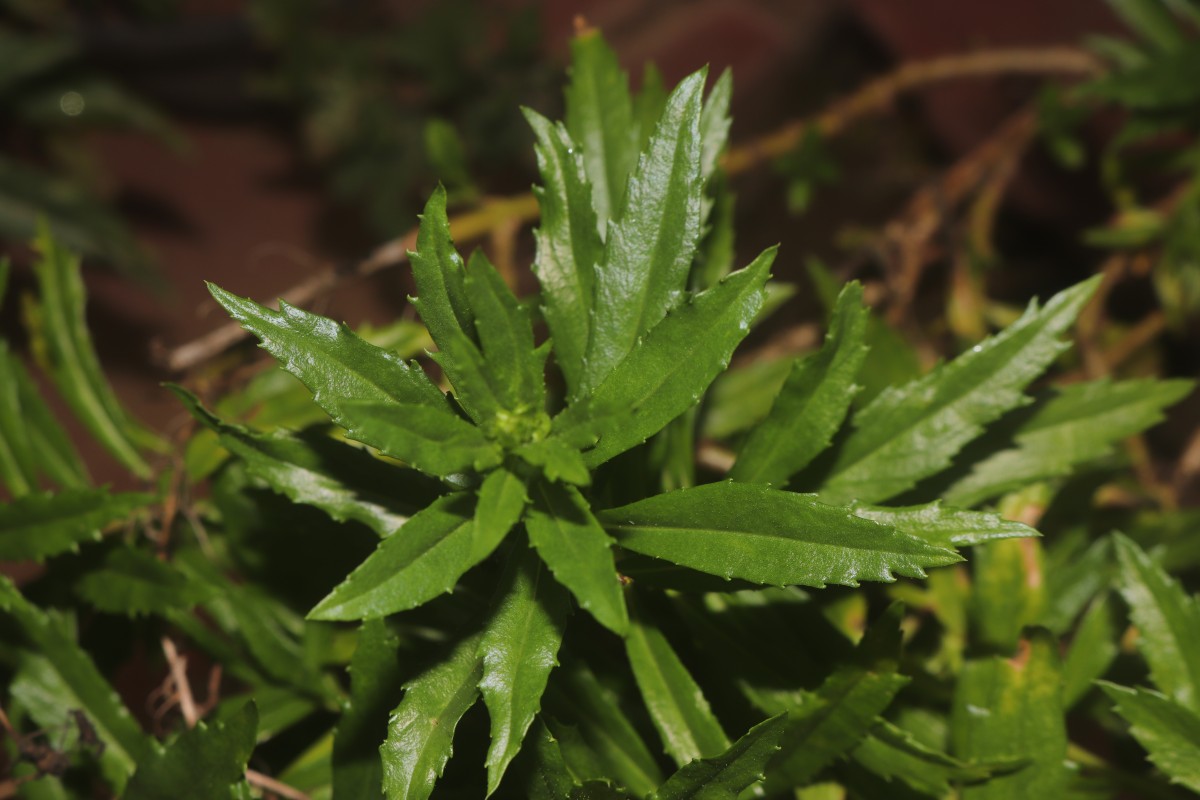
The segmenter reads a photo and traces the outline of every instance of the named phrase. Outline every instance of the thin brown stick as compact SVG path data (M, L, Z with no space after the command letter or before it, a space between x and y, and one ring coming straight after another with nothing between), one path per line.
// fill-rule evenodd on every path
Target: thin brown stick
M172 680L175 685L175 689L180 709L186 725L189 729L195 726L199 718L195 702L186 673L187 662L185 657L180 656L172 639L164 635L161 640L161 646L168 664Z
M246 769L245 776L247 782L267 792L289 800L311 800L309 795L291 786L252 769Z
M731 148L721 160L725 171L731 175L740 174L763 162L782 156L797 146L810 129L827 136L836 135L858 119L887 109L901 94L933 84L965 78L1005 74L1045 75L1050 74L1083 76L1097 74L1103 67L1089 53L1073 48L1055 47L983 51L906 64L893 72L871 82L814 117L799 120L741 146ZM415 245L415 230L378 247L371 255L345 272L328 267L280 294L284 301L303 306L335 285L345 273L363 277L407 261L407 251ZM481 236L501 225L526 223L537 219L538 205L531 194L485 200L479 209L451 219L451 234L460 242ZM164 367L171 372L185 372L213 358L244 339L248 335L237 323L230 323L157 356Z

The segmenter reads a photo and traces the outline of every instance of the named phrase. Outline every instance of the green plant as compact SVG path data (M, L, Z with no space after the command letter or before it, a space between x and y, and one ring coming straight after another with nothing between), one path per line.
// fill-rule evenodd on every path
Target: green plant
M313 797L735 798L739 796L1049 798L1132 786L1146 796L1171 796L1169 784L1128 758L1107 762L1068 741L1067 712L1112 724L1092 681L1116 674L1120 611L1106 589L1115 549L1151 675L1169 698L1105 686L1168 778L1194 782L1183 747L1197 747L1191 648L1192 605L1129 540L1108 535L1116 522L1180 569L1198 560L1178 530L1188 519L1150 507L1136 515L1098 505L1096 486L1124 481L1117 442L1152 425L1192 384L1145 379L1030 387L1067 354L1063 340L1098 280L1067 288L993 336L924 374L882 386L881 334L856 283L830 294L828 336L814 353L729 367L733 352L766 313L774 249L732 271L730 215L718 213L732 77L693 73L668 94L652 87L636 96L597 33L575 40L565 125L528 111L541 173L536 298L518 300L481 252L463 261L450 239L444 190L427 201L412 261L420 311L444 385L411 356L427 343L411 322L367 333L282 303L277 311L212 286L213 295L282 365L209 410L187 389L173 387L201 426L182 463L164 467L156 490L164 513L149 515L150 496L91 489L52 417L21 422L39 404L21 365L1 351L0 474L14 499L0 510L0 557L45 560L43 575L22 589L0 581L9 750L27 796L112 792L129 798L250 796L274 790L260 768ZM136 430L106 389L83 330L77 263L42 237L39 302L27 316L58 386L77 414L135 474L153 475L145 450L158 441ZM132 720L107 679L126 653L162 647L188 729L157 741ZM230 676L218 704L197 709L174 640L184 639ZM211 478L211 498L190 503L187 481ZM40 475L59 488L37 492Z

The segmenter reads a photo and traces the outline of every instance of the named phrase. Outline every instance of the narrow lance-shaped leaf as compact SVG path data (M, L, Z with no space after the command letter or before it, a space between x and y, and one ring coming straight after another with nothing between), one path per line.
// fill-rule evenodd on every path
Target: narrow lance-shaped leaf
M748 267L727 277L666 317L630 353L592 394L571 405L554 420L554 430L582 447L599 437L596 445L584 453L585 462L592 468L647 439L692 406L717 374L726 367L734 349L748 332L750 323L762 303L763 289L775 252L774 248L765 252Z
M1173 580L1127 537L1116 535L1114 539L1121 572L1120 590L1131 611L1131 617L1139 630L1138 648L1146 660L1155 683L1162 692L1194 711L1200 711L1200 610L1195 599L1187 595L1179 584Z
M480 488L477 500L465 491L444 496L410 519L400 531L383 541L374 553L310 612L310 619L347 620L379 617L416 607L453 589L461 575L488 556L518 520L525 503L524 487L518 479L506 470L498 469L491 473Z
M100 611L131 616L163 613L171 609L187 609L209 598L212 590L209 585L189 581L186 575L170 562L162 561L146 550L118 546L109 552L98 567L75 579L73 588L78 596Z
M577 146L560 122L556 125L531 110L523 109L537 140L535 150L543 186L534 189L540 206L541 222L535 233L537 250L533 268L541 288L542 310L554 342L555 358L566 380L569 398L574 398L582 382L583 361L589 338L595 266L602 256L603 247L592 202L592 193Z
M1200 716L1190 709L1157 692L1143 688L1133 689L1104 682L1100 686L1116 706L1117 712L1129 722L1131 735L1146 749L1151 761L1175 783L1182 785L1196 792L1200 792Z
M114 493L101 489L70 489L57 494L39 493L25 496L0 505L0 561L33 559L38 560L76 549L81 542L99 540L102 530L108 525L127 518L133 511L152 502L153 496L137 493Z
M491 719L491 743L487 759L489 795L496 790L509 764L517 754L538 710L552 669L557 665L557 655L570 608L566 591L557 584L534 552L522 546L511 557L504 576L495 610L484 631L480 646L483 669L479 687Z
M721 74L704 100L699 123L699 132L701 144L700 170L702 181L707 183L716 170L718 159L727 144L731 121L729 113L733 90L732 71L727 67ZM708 218L706 212L701 220Z
M482 471L500 464L503 455L498 445L486 437L480 428L441 408L418 405L402 405L372 402L366 403L346 402L341 405L344 412L348 437L367 444L430 475L446 477L472 470Z
M666 751L680 767L697 759L717 756L729 747L729 741L698 685L658 627L645 621L640 613L635 613L631 620L630 631L625 643L627 655L643 699L663 742Z
M138 476L146 479L152 472L139 450L140 445L157 444L157 438L131 420L104 377L87 329L85 315L85 292L78 260L57 246L46 227L42 227L35 242L39 257L35 270L40 290L40 301L31 302L27 309L35 354L51 374L64 398L78 417L114 457Z
M1022 390L1047 367L1066 346L1057 338L1069 327L1097 285L1097 277L1057 294L1041 310L1034 305L1006 330L904 387L887 389L853 418L854 431L845 439L821 493L833 500L885 501L948 466L953 455L983 431L983 426L1026 401Z
M742 791L762 780L767 763L776 754L787 723L787 715L779 715L756 725L724 752L712 758L696 761L686 765L673 775L651 796L651 800L736 800Z
M589 30L571 40L570 83L565 91L566 125L571 137L581 147L584 167L592 188L592 202L603 234L609 219L618 216L628 177L637 159L638 134L634 121L627 76L620 68L615 54L597 31Z
M945 506L939 501L923 505L906 507L882 507L852 503L850 509L857 516L890 526L902 532L923 540L932 545L949 549L976 545L1002 539L1036 537L1040 535L1036 530L1022 523L1005 519L996 513L964 510Z
M1014 445L996 451L974 464L969 472L940 493L948 502L963 506L973 506L1035 482L1067 476L1079 465L1100 459L1112 453L1117 443L1158 423L1163 419L1163 409L1179 401L1195 387L1192 381L1131 380L1114 383L1104 380L1067 386L1046 398L1016 427Z
M403 699L393 712L388 725L388 737L380 749L383 765L383 787L388 800L424 800L428 798L452 753L454 732L459 721L479 697L477 685L482 674L482 665L477 653L480 636L474 635L461 641L447 657L406 684Z
M597 387L634 347L637 341L683 299L700 231L701 196L699 122L705 70L685 78L671 95L657 127L630 181L624 208L609 227L602 260L596 267L592 324L583 377L584 391Z
M336 728L332 757L332 787L334 800L378 800L382 795L382 765L378 747L387 735L387 710L396 704L401 672L398 654L399 641L381 619L365 621L360 629L357 646L349 668L350 678L350 694Z
M924 568L949 565L962 559L953 551L932 545L890 527L855 516L850 509L825 504L815 497L776 490L759 485L724 482L671 492L600 513L601 521L622 547L726 578L740 578L757 583L822 587L829 583L856 586L859 580L892 581L895 573L911 577L924 577Z
M1097 596L1082 618L1073 636L1063 664L1063 706L1068 710L1087 694L1107 671L1119 653L1118 643L1123 625L1119 621L1109 594L1105 592Z
M548 565L556 580L570 590L582 607L613 632L623 636L628 628L628 613L611 549L612 541L594 517L586 501L573 486L537 481L532 488L532 504L525 521L530 540L540 557Z
M63 488L85 488L91 481L84 463L71 439L55 417L53 410L45 401L31 376L15 358L9 358L9 370L0 369L0 382L11 379L15 384L21 413L19 418L27 432L35 457L38 471Z
M363 523L383 537L389 536L420 509L400 499L395 486L430 481L414 473L387 464L364 451L321 434L315 436L277 431L269 435L257 434L246 428L223 422L201 405L196 397L180 387L171 386L197 420L219 434L221 444L245 463L248 472L291 500L320 508L337 521L354 520ZM421 486L425 493L434 487Z
M346 325L302 310L281 301L278 312L209 284L211 294L242 326L259 338L263 347L312 391L314 401L344 428L349 424L343 413L343 404L348 401L427 406L454 415L447 400L419 366L405 361L394 353L364 341Z
M25 418L25 413L15 373L23 369L4 341L0 339L0 479L12 497L19 497L29 494L37 485L36 455L35 450Z
M248 760L255 747L258 722L258 713L254 702L249 702L239 711L224 721L207 724L201 720L194 728L185 731L162 751L140 763L123 796L127 800L154 800L165 797L198 798L230 797L233 786L243 780Z
M865 343L868 315L862 301L862 289L858 283L850 283L839 296L825 344L817 355L795 362L766 419L753 430L742 447L729 477L735 480L781 485L828 447L843 420L858 389L854 383L867 352Z

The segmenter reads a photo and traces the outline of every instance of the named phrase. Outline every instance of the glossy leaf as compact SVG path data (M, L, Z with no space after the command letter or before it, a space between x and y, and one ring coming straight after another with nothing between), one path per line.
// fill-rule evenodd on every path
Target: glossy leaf
M520 306L503 279L481 251L477 250L469 259L465 282L465 290L475 317L475 327L486 366L502 406L517 413L542 412L544 402L543 360L535 351L532 326L528 311Z
M628 614L611 549L612 541L593 515L586 501L573 486L537 482L531 488L532 504L525 521L530 541L557 581L569 589L581 606L617 635L624 635L628 627Z
M881 502L915 485L918 480L943 470L960 448L983 432L983 426L1027 401L1022 390L1048 367L1065 346L1058 338L1070 325L1097 285L1098 277L1057 294L1042 309L1032 304L1024 315L1005 330L952 361L903 387L887 389L853 418L854 429L842 445L821 493L836 502L858 499L868 503Z
M477 654L479 636L475 635L462 640L448 656L406 683L403 698L392 714L388 724L388 735L380 750L383 763L383 786L387 800L424 800L428 798L451 755L455 729L459 721L475 702L479 694L477 686L482 674L482 664Z
M440 477L450 476L474 469L481 471L498 465L503 457L500 448L486 438L479 428L441 409L420 405L344 402L343 407L348 437L375 447L385 454L408 463L418 470Z
M1135 380L1112 383L1106 380L1067 386L1044 400L1016 428L1014 446L998 450L972 466L971 471L941 493L949 503L964 506L972 506L1035 482L1067 476L1078 466L1108 456L1119 442L1162 421L1163 409L1179 401L1195 387L1192 381Z
M701 144L700 167L701 179L706 182L712 177L717 167L719 156L727 144L731 120L729 114L733 90L732 70L726 68L717 79L704 101L699 122L699 132Z
M1067 781L1067 735L1061 700L1061 683L1056 642L1044 631L1036 631L1029 639L1023 640L1014 659L991 658L967 662L959 678L954 700L952 727L955 755L966 760L1024 759L1030 762L1024 768L1010 774L996 777L980 785L964 787L963 796L966 800L1018 800L1033 797L1063 797Z
M117 547L107 554L97 569L87 572L75 582L74 589L81 598L100 611L133 616L161 613L169 609L187 609L205 600L211 595L210 587L188 580L187 576L168 562L161 561L148 552L127 547Z
M564 589L555 582L544 565L531 550L521 547L510 559L495 606L480 643L480 657L484 666L479 687L491 719L491 743L487 759L489 796L496 790L510 763L517 754L538 710L552 669L557 665L557 654L570 610L569 599Z
M535 150L543 186L534 188L540 206L541 222L535 233L537 250L533 268L541 288L542 310L554 342L555 358L565 377L569 397L574 397L581 383L584 358L590 333L594 267L602 257L603 247L592 202L592 189L585 172L582 157L563 124L555 124L533 111L524 108L525 116L536 136Z
M712 758L692 762L684 766L670 778L650 797L654 800L736 800L741 792L761 780L767 763L778 751L787 721L786 715L779 715L756 725L724 752Z
M657 126L630 179L623 208L609 226L603 256L596 268L591 330L583 374L584 392L597 388L636 346L637 341L683 300L691 265L699 238L702 188L699 125L705 70L687 77L671 94Z
M962 559L953 551L931 545L891 527L857 517L847 508L827 505L814 496L780 491L759 485L724 482L668 493L600 513L602 522L622 547L726 578L740 578L761 584L823 586L829 583L856 586L859 580L892 581L895 574L923 578L927 567L945 566Z
M209 724L201 721L193 728L182 733L161 752L142 762L131 780L123 797L127 800L155 800L166 796L184 800L203 800L229 796L232 785L243 780L248 760L255 747L258 718L256 706L250 701L239 712L226 720Z
M663 742L665 750L680 767L698 759L715 757L727 749L730 743L701 690L658 626L649 623L636 613L631 619L630 630L625 642L626 652L642 697Z
M1174 782L1200 793L1200 716L1191 709L1157 692L1143 688L1133 689L1105 682L1100 686L1116 706L1117 712L1129 722L1131 735L1148 751L1150 760Z
M140 452L140 446L155 441L155 437L133 422L119 402L104 376L92 345L85 318L85 291L80 271L80 261L56 244L47 228L42 227L34 244L39 257L34 270L39 284L40 300L29 307L29 314L36 356L44 363L66 401L76 415L115 458L139 477L148 478L152 471Z
M153 497L138 493L111 493L102 489L70 489L57 494L43 493L28 495L0 505L0 560L41 560L60 553L77 550L79 543L100 540L101 532L109 525L127 518L133 511L150 503Z
M360 627L357 646L350 666L350 696L344 704L334 737L332 756L332 795L334 800L378 800L382 795L382 765L378 747L387 735L386 710L395 706L401 677L401 666L398 651L399 641L382 620L368 620Z
M1040 535L1036 530L1022 523L1005 519L995 513L963 510L942 505L939 500L925 505L902 507L869 506L852 502L850 508L856 516L890 526L901 532L923 540L934 546L950 549L977 545L1002 539L1036 537Z
M1115 535L1114 540L1120 567L1120 591L1130 609L1131 617L1139 632L1138 647L1150 668L1150 673L1160 691L1192 710L1200 710L1200 610L1194 597L1187 595L1177 581L1173 580L1135 544L1125 536Z
M867 353L865 343L868 315L862 300L862 288L853 282L839 296L824 346L816 355L795 362L766 419L754 428L741 448L729 477L734 480L781 485L828 447L841 424L858 389L855 382Z
M384 540L373 554L309 613L311 619L344 620L378 617L417 607L441 594L452 591L460 576L491 553L518 520L525 503L524 487L516 477L504 470L495 470L481 486L477 500L466 493L456 493L442 497L410 519L396 534Z
M731 354L749 329L750 320L762 304L762 291L775 251L769 249L748 267L727 277L718 285L695 296L691 302L675 310L640 341L599 387L555 418L554 429L566 438L582 446L598 439L597 444L583 454L585 462L592 468L647 439L694 404L715 376L727 365Z

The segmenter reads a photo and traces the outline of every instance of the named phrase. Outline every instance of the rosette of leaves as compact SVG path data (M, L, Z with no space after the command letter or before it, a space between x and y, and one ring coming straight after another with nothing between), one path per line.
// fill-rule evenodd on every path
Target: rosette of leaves
M542 213L534 269L542 289L536 303L518 300L481 252L463 260L452 243L443 190L428 200L411 257L418 296L413 301L438 349L432 356L451 390L445 392L422 366L361 340L347 326L282 303L277 311L213 286L213 296L308 388L343 436L377 451L379 459L341 440L282 432L263 434L218 419L182 389L179 394L253 477L293 500L369 526L381 537L377 549L310 611L310 620L362 622L348 708L333 744L333 789L348 796L429 797L448 763L457 725L481 697L490 719L486 791L537 797L734 797L765 777L769 794L805 785L849 752L881 780L900 774L936 795L949 782L981 782L1039 760L1005 791L1060 788L1066 742L1059 705L1051 642L1039 633L1024 643L1034 671L986 661L972 664L959 689L962 707L987 706L997 684L1045 720L1046 740L1022 739L1008 708L994 728L955 718L963 760L950 757L879 716L909 679L898 672L899 610L890 611L855 648L831 646L829 661L792 646L786 624L750 644L718 616L754 605L797 607L805 588L889 581L962 561L957 548L1036 534L1030 527L972 507L1038 482L1052 482L1108 452L1116 439L1152 424L1185 387L1087 385L1032 401L1025 391L1066 349L1062 336L1093 291L1095 280L1067 289L962 356L855 405L868 356L868 316L857 284L841 290L820 351L785 363L776 382L727 428L734 461L726 476L696 469L695 439L714 400L705 395L763 309L774 250L729 273L728 232L713 182L729 125L730 77L723 74L705 97L706 71L691 74L667 96L653 86L633 97L611 51L591 32L575 40L565 125L525 111L537 142ZM769 641L789 655L785 664L769 652L734 666L733 680L751 708L737 722L750 732L734 743L672 640L674 615L695 623L702 649L752 654ZM420 669L410 670L398 704L374 740L370 720L397 674L392 616L441 603L457 590L462 612ZM625 718L629 695L612 687L611 649L623 650L643 715L680 771L665 779L637 724ZM1080 424L1111 422L1103 436L1081 437ZM913 777L913 763L937 769L932 778ZM707 607L676 600L703 591ZM550 334L539 343L537 316Z

